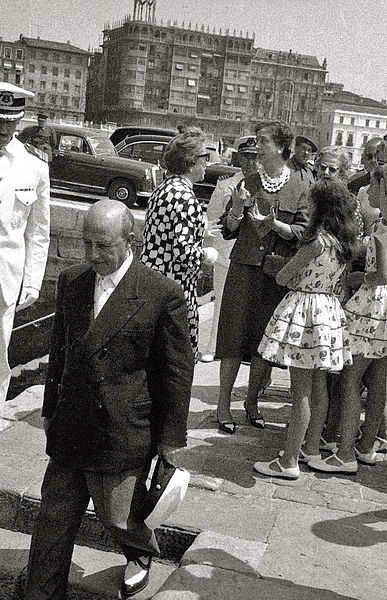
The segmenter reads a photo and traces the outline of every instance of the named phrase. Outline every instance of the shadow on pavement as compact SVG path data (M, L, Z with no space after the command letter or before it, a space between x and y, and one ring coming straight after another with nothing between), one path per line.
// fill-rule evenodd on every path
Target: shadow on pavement
M363 547L369 547L378 544L387 542L387 510L381 510L379 511L366 512L358 515L334 520L327 520L316 523L312 526L312 530L315 535L324 540L333 543L346 546Z

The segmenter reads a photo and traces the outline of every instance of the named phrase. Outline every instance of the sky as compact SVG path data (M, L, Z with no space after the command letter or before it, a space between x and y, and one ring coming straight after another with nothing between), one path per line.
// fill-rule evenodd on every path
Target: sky
M379 100L387 98L387 0L157 0L156 19L164 22L177 20L180 26L182 22L208 26L218 28L247 32L255 34L255 47L292 51L317 56L320 63L327 57L330 81L342 82L347 90ZM26 36L71 43L85 49L98 47L102 40L102 31L106 22L115 23L129 14L133 14L133 0L122 2L115 0L0 0L0 36L5 40L14 41L22 34Z

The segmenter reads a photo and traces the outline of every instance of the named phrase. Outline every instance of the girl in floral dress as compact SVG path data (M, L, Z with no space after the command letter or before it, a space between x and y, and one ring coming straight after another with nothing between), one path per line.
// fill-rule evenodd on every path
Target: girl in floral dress
M351 287L355 288L360 285L359 289L345 305L351 348L353 356L353 365L344 368L342 375L342 425L339 450L324 459L313 459L308 464L315 469L326 472L356 473L358 469L358 462L374 465L376 461L374 444L386 400L387 376L387 164L379 175L373 174L369 191L370 206L381 208L382 218L373 228L367 248L366 265L366 272L353 272L348 276ZM362 378L366 372L368 385L365 419L362 429L362 436L357 447L355 447L356 434L360 419L361 403L359 391Z
M290 367L291 386L293 401L285 449L279 458L269 463L257 463L253 466L257 472L274 477L297 479L299 475L298 461L300 456L306 462L311 458L300 453L302 444L310 418L312 387L315 402L319 405L320 418L315 420L323 426L328 405L327 382L326 372L341 371L344 365L352 363L345 315L338 299L334 294L334 288L347 263L352 257L356 239L356 230L353 205L349 200L349 192L339 181L321 180L310 189L310 223L301 241L301 246L297 253L277 275L277 283L291 289L277 307L267 327L258 349L263 358L272 363Z

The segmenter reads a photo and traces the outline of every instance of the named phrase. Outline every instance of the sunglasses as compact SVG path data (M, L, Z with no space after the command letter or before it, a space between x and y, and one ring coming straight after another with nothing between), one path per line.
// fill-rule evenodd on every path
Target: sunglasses
M210 157L210 153L208 152L206 153L200 154L199 153L198 158L202 158L202 157L206 159L206 161L209 161Z
M339 168L339 167L331 165L330 166L323 164L321 164L317 167L319 168L323 171L325 171L328 169L331 174L334 174L338 172Z

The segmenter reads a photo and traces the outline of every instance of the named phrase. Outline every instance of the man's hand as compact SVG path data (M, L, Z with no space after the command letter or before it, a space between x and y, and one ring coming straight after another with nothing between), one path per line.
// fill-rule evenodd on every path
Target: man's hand
M174 457L175 453L180 449L178 447L170 446L162 444L158 444L158 455L166 461L167 463L174 464L173 459L174 461Z
M46 435L47 435L48 430L51 420L51 418L45 417L43 419L43 428Z
M30 306L36 301L39 296L39 291L34 288L28 287L23 287L20 296L16 310L17 312L26 308Z

